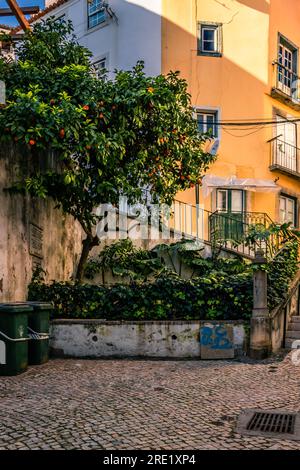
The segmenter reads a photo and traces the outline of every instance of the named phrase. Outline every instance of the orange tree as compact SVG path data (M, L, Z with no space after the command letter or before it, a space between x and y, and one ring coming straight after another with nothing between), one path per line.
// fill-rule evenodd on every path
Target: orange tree
M199 134L190 102L186 81L180 78L178 72L152 77L146 76L141 62L131 71L116 71L112 79L95 77L90 60L91 53L75 41L70 23L59 23L50 19L34 26L32 31L28 32L16 48L17 61L0 60L0 80L5 81L7 94L6 105L0 109L0 139L29 149L31 157L41 162L50 151L55 156L56 166L46 169L41 165L34 165L30 173L17 186L35 196L53 198L58 206L79 221L86 235L77 272L77 280L81 281L89 252L100 241L95 234L96 215L95 208L102 203L117 205L120 194L126 195L130 202L141 201L143 192L141 188L149 187L154 200L170 203L178 191L186 189L196 184L214 158L202 149L207 136Z

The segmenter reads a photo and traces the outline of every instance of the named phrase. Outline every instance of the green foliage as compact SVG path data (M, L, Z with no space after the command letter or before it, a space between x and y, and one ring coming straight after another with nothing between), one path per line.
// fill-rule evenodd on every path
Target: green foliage
M268 300L270 311L286 298L289 287L299 268L299 233L286 227L285 236L281 231L283 245L276 255L263 266L259 266L239 258L216 258L202 259L200 250L192 250L192 242L179 242L169 245L160 245L151 251L136 249L130 240L123 240L107 247L101 252L96 268L93 264L91 269L111 268L115 274L129 276L133 281L128 285L117 285L110 287L73 283L64 283L54 282L48 286L43 283L43 271L37 272L29 288L29 300L53 301L55 305L55 317L98 318L131 320L180 319L184 320L197 319L250 319L253 302L253 273L257 268L268 270ZM163 262L163 256L166 252L180 256L184 263L193 268L194 276L190 280L183 279L174 271L165 268ZM152 281L144 281L151 273Z
M273 223L266 227L262 224L256 224L250 225L248 229L247 234L244 240L246 246L250 246L255 248L256 250L262 248L266 255L269 260L272 260L277 254L281 246L285 246L286 243L292 241L299 243L300 232L292 227L290 221L289 223L277 224Z
M155 252L143 249L136 249L130 239L125 239L107 246L101 252L98 258L93 258L88 261L85 271L85 277L88 279L93 279L96 273L98 273L103 269L111 269L114 275L124 277L128 277L133 280L145 280L152 275L159 275L166 269L158 258Z
M251 311L251 274L237 274L230 278L222 273L211 273L204 277L187 281L175 276L159 277L153 282L133 282L129 285L116 285L112 287L107 287L84 284L61 283L55 282L47 286L41 283L35 282L30 285L29 294L29 300L50 300L55 303L55 318L104 318L108 320L118 319L127 320L192 319L235 319L248 318Z
M292 239L294 240L287 241L281 250L277 254L272 263L269 263L267 267L268 273L268 294L269 308L271 310L281 303L285 298L291 282L295 276L299 268L299 239Z
M72 27L70 23L58 22L50 18L33 26L33 31L25 33L24 39L19 43L16 62L8 62L0 57L0 80L6 81L7 105L0 109L0 140L17 144L21 149L24 145L37 160L45 160L45 152L53 151L57 164L54 168L42 171L38 165L22 183L22 187L32 194L41 197L51 196L65 212L73 215L81 224L86 233L90 234L96 219L94 208L101 203L117 204L120 194L126 194L130 201L143 200L142 188L149 187L154 200L170 203L178 191L186 189L197 182L214 158L203 151L203 143L207 140L207 136L199 134L187 90L187 82L179 77L179 72L172 72L165 76L149 77L145 75L141 61L133 70L116 72L113 80L96 78L91 65L89 51L78 44L71 35Z

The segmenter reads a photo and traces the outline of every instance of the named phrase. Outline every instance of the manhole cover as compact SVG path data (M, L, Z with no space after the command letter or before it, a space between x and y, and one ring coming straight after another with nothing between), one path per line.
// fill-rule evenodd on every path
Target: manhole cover
M236 431L243 435L252 435L285 439L300 440L300 415L297 413L288 412L284 410L269 411L261 410L244 410L239 417Z

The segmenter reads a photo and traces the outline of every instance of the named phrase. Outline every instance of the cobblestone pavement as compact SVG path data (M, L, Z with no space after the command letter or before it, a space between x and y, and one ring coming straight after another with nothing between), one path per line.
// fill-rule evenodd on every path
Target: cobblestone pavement
M116 360L53 360L44 365L32 367L25 373L16 377L0 377L0 449L155 449L300 449L300 442L257 437L241 436L235 432L236 418L243 408L285 409L298 412L300 405L300 367L293 366L288 355L283 359L273 359L263 363L226 361L152 361Z

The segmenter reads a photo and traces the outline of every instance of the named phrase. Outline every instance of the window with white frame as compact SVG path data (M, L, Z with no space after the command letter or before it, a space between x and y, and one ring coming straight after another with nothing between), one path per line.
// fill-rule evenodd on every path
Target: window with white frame
M277 81L279 89L288 95L292 95L296 90L298 82L298 50L296 46L295 46L283 36L279 34L278 57L278 79Z
M280 219L280 223L287 223L291 222L292 226L296 227L297 226L296 213L296 199L294 198L283 195L281 195L279 201Z
M222 25L218 23L199 23L198 28L198 55L202 55L221 56L222 52Z
M218 136L217 115L219 114L215 111L197 111L197 115L198 129L200 133L208 133L213 137L217 138Z
M217 192L217 196L216 207L217 211L223 212L227 212L228 210L228 191L224 189L218 189Z
M105 57L93 63L93 66L94 72L97 78L102 78L106 71L107 67L107 58Z
M103 6L104 2L103 0L88 0L88 29L90 29L104 22L106 18L105 13L104 4Z

